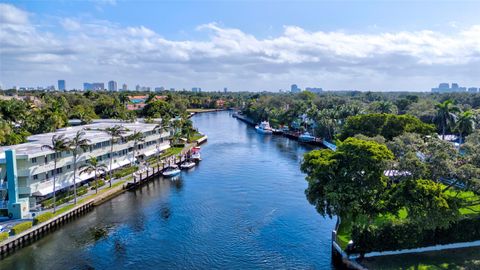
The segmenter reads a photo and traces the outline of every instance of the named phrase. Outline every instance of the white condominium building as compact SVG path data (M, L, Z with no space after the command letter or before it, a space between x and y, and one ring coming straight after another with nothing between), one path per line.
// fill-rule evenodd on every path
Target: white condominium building
M0 147L0 211L10 213L17 218L24 216L28 213L30 208L36 207L38 201L51 196L53 192L53 175L56 175L55 189L59 191L73 185L73 158L71 150L58 153L56 170L54 166L55 153L42 147L44 145L51 145L53 136L62 134L69 139L73 138L80 129L86 133L84 137L90 141L87 151L80 151L77 157L77 168L86 163L90 157L95 157L108 168L112 157L112 170L142 160L159 153L170 147L169 139L172 131L162 132L155 128L158 124L146 123L141 120L134 123L128 123L115 120L96 120L91 124L60 129L55 132L30 136L27 143L9 146ZM113 143L113 155L110 156L111 145L111 136L103 130L120 124L126 131L122 137ZM126 138L136 131L144 134L144 141L138 142L134 156L134 141L130 141ZM77 169L76 183L80 183L94 177L94 173L89 175L85 174L80 175Z

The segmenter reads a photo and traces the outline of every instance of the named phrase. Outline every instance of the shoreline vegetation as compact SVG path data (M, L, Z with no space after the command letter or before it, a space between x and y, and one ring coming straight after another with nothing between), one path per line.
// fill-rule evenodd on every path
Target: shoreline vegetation
M303 92L295 96L282 96L268 95L253 99L241 110L243 115L256 122L268 120L273 127L310 133L336 143L336 150L326 149L312 151L306 154L301 166L309 185L305 196L321 215L331 217L338 216L341 220L336 239L345 253L361 263L366 253L400 250L445 244L480 240L480 164L479 160L480 138L480 94L448 94L444 95L404 93L354 93L350 96L330 93L322 95Z
M188 119L189 112L202 112L230 108L234 108L256 123L269 121L272 128L310 134L336 144L336 148L311 151L305 155L301 168L309 185L305 192L306 198L322 216L330 217L339 216L345 223L340 225L339 238L342 246L347 253L359 255L360 263L364 254L374 251L383 251L459 240L480 240L480 234L475 226L480 216L480 94L468 93L357 92L323 92L315 94L307 91L296 93L225 93L159 92L160 98L149 96L143 108L132 112L126 109L131 102L128 97L132 93L80 92L65 93L61 92L39 93L26 91L21 93L22 98L14 98L0 101L1 127L0 144L5 145L20 143L29 135L51 131L68 125L68 119L79 119L83 124L98 118L115 118L133 122L136 117L172 119L176 117ZM199 136L187 120L174 126L179 131L172 135L172 140L177 142L182 138L192 141ZM20 92L7 89L2 94L12 96ZM441 231L448 235L432 236L434 231ZM462 232L455 229L461 222Z
M76 204L72 203L67 203L63 206L59 208L54 212L51 212L52 209L46 211L36 216L33 220L29 220L16 224L11 230L10 234L6 233L0 234L0 247L6 245L20 237L24 234L34 230L45 223L55 218L69 213L74 209L84 206L85 204L92 203L96 206L105 202L121 194L127 190L125 184L129 181L133 180L133 172L140 171L138 167L133 167L127 166L114 173L115 179L114 177L115 184L114 182L110 188L108 185L98 190L99 193L87 194L83 197L80 197ZM152 168L172 157L178 157L193 147L196 144L189 144L183 147L173 147L169 149L159 157L155 157L155 160L152 160L151 168ZM204 134L201 138L207 138ZM137 169L132 171L132 168Z

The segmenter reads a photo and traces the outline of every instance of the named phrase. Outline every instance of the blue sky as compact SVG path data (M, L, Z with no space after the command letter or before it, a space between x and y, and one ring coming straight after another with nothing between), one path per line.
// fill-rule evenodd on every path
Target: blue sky
M313 86L331 89L390 90L427 90L442 81L456 81L465 86L480 86L479 73L475 69L480 62L480 1L460 2L416 1L378 1L374 2L356 1L306 2L266 1L60 1L3 1L0 19L3 23L0 33L0 81L2 87L48 85L65 78L69 87L80 88L83 81L107 81L112 79L130 86L140 85L188 88L199 86L205 89L216 90L228 87L233 90L271 90L286 89L294 82L302 87ZM19 44L11 39L36 44Z

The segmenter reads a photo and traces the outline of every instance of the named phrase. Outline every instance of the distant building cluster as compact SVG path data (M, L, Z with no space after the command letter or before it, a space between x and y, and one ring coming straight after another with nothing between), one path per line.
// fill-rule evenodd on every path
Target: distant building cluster
M449 93L464 92L477 93L479 92L479 88L475 87L470 87L468 88L459 86L458 83L453 83L452 82L451 87L449 83L440 83L438 87L430 89L434 93Z
M203 90L199 87L193 87L192 90L192 92L196 92L199 93Z
M323 92L323 90L322 88L314 87L306 87L305 90L310 92L317 93ZM292 83L290 92L294 93L298 93L302 91L302 89L297 86L299 85L295 84L293 84Z

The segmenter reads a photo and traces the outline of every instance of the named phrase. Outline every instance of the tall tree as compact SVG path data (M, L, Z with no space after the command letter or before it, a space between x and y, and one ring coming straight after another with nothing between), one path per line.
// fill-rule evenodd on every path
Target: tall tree
M52 136L51 143L50 145L44 145L40 148L43 150L49 150L54 152L54 161L53 182L53 211L55 214L56 210L56 185L57 165L57 161L60 154L61 156L61 152L69 150L69 140L62 134L60 135L56 135Z
M365 141L354 138L349 138L337 145L337 152L325 149L312 151L306 154L301 166L302 171L307 174L308 187L306 191L307 198L316 208L320 214L329 216L336 215L346 219L354 220L360 216L371 218L385 211L383 203L387 188L387 177L383 175L388 164L393 158L393 154L385 145L370 141Z
M161 136L163 133L168 131L170 127L170 125L169 121L165 121L162 119L160 123L156 125L154 129L157 130L160 136L161 138ZM161 140L160 138L159 140L157 140L157 149L159 146L159 144ZM157 159L161 158L160 157L160 152L159 154L157 150Z
M94 172L95 192L96 194L98 191L98 187L97 174L105 173L107 170L107 166L102 163L99 163L96 157L90 157L87 161L87 163L81 166L80 167L80 175L83 174L89 174L93 172Z
M112 185L112 171L113 151L113 144L120 138L124 135L127 130L122 126L120 125L115 125L102 131L106 132L111 138L110 139L110 152L109 171L109 175L110 181L109 182L110 188Z
M454 105L452 100L447 100L442 103L436 104L435 107L437 111L437 113L435 117L435 120L439 126L439 127L442 131L442 137L443 141L445 139L446 129L451 126L453 126L455 122L457 117L456 115L459 111L458 107Z
M475 128L476 120L475 114L471 110L467 110L467 111L460 113L456 124L456 130L458 131L459 135L459 142L461 145L463 137L471 133L472 133Z
M145 137L143 133L139 131L135 130L134 131L132 135L128 136L128 140L133 141L134 141L133 157L132 162L132 167L136 156L136 153L138 149L138 144L139 142L143 142L145 141Z
M90 143L90 140L85 138L85 132L80 130L79 130L72 139L70 139L69 143L69 147L71 151L73 156L74 166L73 182L74 186L74 204L78 203L77 202L76 178L77 166L77 162L78 154L79 156L81 150L86 151Z

